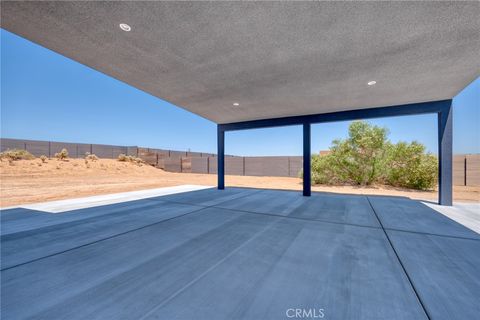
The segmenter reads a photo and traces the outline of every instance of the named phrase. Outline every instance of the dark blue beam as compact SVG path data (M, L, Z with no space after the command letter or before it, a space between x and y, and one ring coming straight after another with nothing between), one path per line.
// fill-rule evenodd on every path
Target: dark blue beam
M311 123L304 123L303 126L303 196L311 196Z
M219 124L220 128L225 131L239 130L294 125L301 125L304 123L321 123L375 118L401 116L434 113L438 113L451 106L451 100L436 101L392 106L345 111L298 116L248 121L224 124Z
M224 189L225 185L224 182L225 166L224 158L225 160L224 145L225 147L224 143L225 133L218 125L217 130L217 169L218 189L220 190Z
M256 120L224 124L218 124L218 189L224 189L224 131L240 130L295 125L303 125L304 160L303 169L304 174L303 187L303 194L308 197L311 192L311 183L310 132L312 123L319 123L388 117L414 115L434 113L438 114L439 181L439 203L443 205L452 205L452 125L451 100L435 101L373 108L307 115L268 119Z
M452 206L452 164L453 159L452 142L453 138L452 131L452 109L450 106L438 113L438 145L439 167L439 205Z

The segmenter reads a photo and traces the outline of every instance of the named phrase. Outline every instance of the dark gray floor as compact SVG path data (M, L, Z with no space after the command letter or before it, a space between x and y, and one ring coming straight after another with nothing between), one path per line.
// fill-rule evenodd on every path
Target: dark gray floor
M55 214L17 209L2 211L1 262L1 315L6 319L288 319L289 309L315 310L322 309L326 319L474 319L480 312L480 236L418 202L403 198L354 196L317 193L308 198L302 197L298 192L229 188L223 191L211 189Z

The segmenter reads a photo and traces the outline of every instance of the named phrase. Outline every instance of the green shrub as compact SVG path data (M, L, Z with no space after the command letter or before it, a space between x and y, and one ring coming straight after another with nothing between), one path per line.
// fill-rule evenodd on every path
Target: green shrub
M347 183L361 185L369 185L377 181L384 171L385 146L387 142L388 129L370 125L366 122L360 121L353 121L349 127L349 137L344 140L333 140L329 155L319 156L316 155L312 157L312 180L314 183L327 184L342 184Z
M339 174L340 174L333 163L334 158L329 155L321 156L315 154L312 158L311 164L312 178L312 182L316 184L338 184L342 183L342 179L340 179Z
M415 141L411 143L400 142L389 147L387 154L387 165L388 169L385 177L386 183L395 186L424 190L432 189L436 186L438 171L438 162L437 157L429 153L425 153L425 146Z
M417 142L392 144L387 140L388 130L362 121L353 121L349 127L349 135L347 139L333 141L329 154L321 156L317 155L312 156L311 166L312 170L312 184L344 184L367 185L375 183L385 183L390 185L424 190L434 188L436 184L438 168L437 159L434 155L425 153L425 147Z
M6 159L10 161L23 160L30 160L35 158L31 153L25 150L19 149L11 149L0 153L0 159Z
M67 149L63 148L60 153L55 153L55 158L57 158L59 160L64 160L68 158L69 154Z

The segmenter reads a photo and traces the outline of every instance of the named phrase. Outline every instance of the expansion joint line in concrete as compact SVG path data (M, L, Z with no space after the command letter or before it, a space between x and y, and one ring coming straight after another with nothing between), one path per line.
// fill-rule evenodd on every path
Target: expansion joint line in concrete
M91 245L107 240L120 236L136 231L143 229L165 222L178 218L191 214L192 214L205 209L205 207L200 207L202 208L173 217L160 221L143 226L123 232L91 242L78 246L74 247L58 252L28 261L12 266L0 270L0 271L4 271L24 265L41 260L54 256L68 252Z
M480 238L473 238L460 236L446 235L431 233L422 232L416 231L405 230L393 228L385 228L385 230L393 231L398 232L414 234L421 235L431 236L447 238L451 238L456 239L463 240L480 241Z
M140 230L165 222L182 217L195 213L208 208L214 208L214 206L202 206L194 205L201 208L183 214L153 223L126 231L88 243L58 252L54 253L41 257L28 261L12 266L10 266L0 270L0 271L4 271L34 262L48 258L54 256L68 252L84 247L98 243L107 240L123 235Z
M264 216L285 219L316 222L323 223L339 225L345 225L355 227L375 229L380 229L380 227L364 225L342 222L329 221L324 219L312 219L299 217L287 216L277 214L260 212L255 212L236 208L234 209L219 207L218 208L215 204L214 208L222 209L227 210L231 212L237 212L258 215L262 215Z
M386 237L388 242L394 253L397 259L413 290L417 299L421 306L426 316L429 320L431 320L431 317L428 312L417 290L414 285L412 280L409 275L405 267L396 250L381 221L368 196L366 196L366 198L379 223Z

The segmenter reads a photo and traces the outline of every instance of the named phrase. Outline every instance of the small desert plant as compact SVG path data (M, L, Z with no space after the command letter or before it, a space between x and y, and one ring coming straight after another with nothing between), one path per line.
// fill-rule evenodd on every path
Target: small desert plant
M130 156L131 155L120 154L118 157L118 161L124 162L128 162L136 164L140 166L145 162L144 160L138 157Z
M86 160L97 161L99 159L95 154L91 154L88 152L86 152L85 157Z
M119 154L118 159L118 161L123 162L129 162L131 157L132 156L128 156L124 154Z
M63 148L60 153L55 153L55 158L57 158L59 160L64 160L68 158L69 154L67 150L68 149Z
M134 157L133 159L133 163L134 162L138 164L143 164L145 161L142 159L138 157Z
M47 159L48 159L45 155L41 155L40 158L42 162L42 163L46 163Z
M0 153L0 159L7 159L9 162L19 160L30 160L35 158L31 153L25 150L17 149L11 149Z

